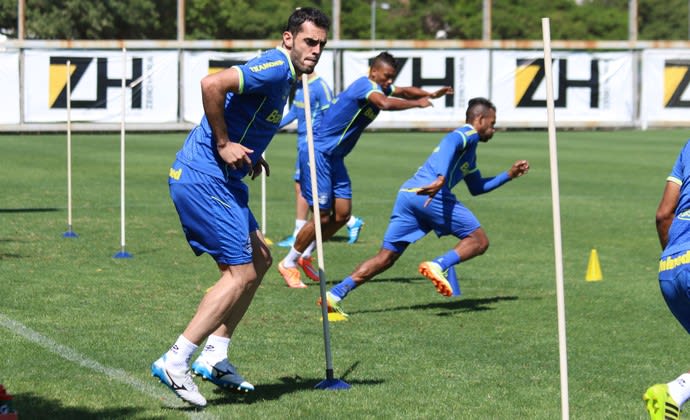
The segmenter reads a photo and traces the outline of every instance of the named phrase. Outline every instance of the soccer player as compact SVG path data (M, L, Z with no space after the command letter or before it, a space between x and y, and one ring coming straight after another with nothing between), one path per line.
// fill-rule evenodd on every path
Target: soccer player
M690 140L682 148L668 178L656 214L656 227L662 250L660 258L658 276L661 292L671 312L683 327L690 333L690 274ZM681 406L690 398L690 372L686 372L671 382L664 384L656 384L647 389L643 396L651 420L679 419Z
M193 354L205 339L207 344L192 366L192 370L222 388L231 388L246 392L254 389L228 360L227 352L232 334L248 308L265 273L271 264L271 254L248 206L248 189L241 179L250 174L254 178L264 170L269 173L268 164L260 157L277 131L290 88L302 75L313 72L326 43L330 19L318 9L302 8L292 13L282 36L282 46L268 51L244 64L205 77L201 82L202 98L205 114L199 126L192 129L170 170L169 183L170 193L187 239L195 254L209 253L220 270L220 279L203 297L194 316L172 347L151 365L152 374L188 403L203 407L206 402L191 377L189 363Z
M443 87L434 92L429 92L416 87L399 87L392 85L396 74L396 63L394 57L385 51L374 57L368 76L364 76L356 80L335 99L333 103L324 113L318 130L314 132L314 144L322 234L324 239L328 239L350 219L352 191L350 179L343 160L355 146L365 128L375 119L381 110L402 110L419 107L424 108L432 105L430 100L453 92L452 87ZM297 265L301 267L307 276L313 280L319 281L318 272L311 263L311 253L314 247L315 227L313 219L303 226L288 254L278 265L280 273L289 287L298 288L306 287L302 281ZM303 149L300 154L300 182L302 194L309 204L313 206L308 152Z
M307 146L307 131L304 107L304 92L300 82L296 87L293 100L289 110L280 123L280 129L297 119L297 155L294 178L295 184L295 225L293 233L278 243L279 247L291 248L299 231L306 223L309 213L309 203L302 197L299 181L300 172L299 163L299 151ZM309 77L309 82L310 105L313 131L318 130L322 114L331 104L333 97L332 91L326 82L314 72ZM346 225L348 229L348 243L352 244L357 241L364 222L352 214Z
M453 235L460 240L454 247L432 261L422 262L419 266L420 273L431 280L439 293L445 296L453 294L448 275L454 275L454 266L462 261L466 261L485 252L489 244L488 238L474 214L459 201L451 191L460 181L464 180L471 194L476 195L490 192L511 180L527 173L530 167L527 160L518 160L508 170L493 177L484 178L477 167L476 150L479 142L489 142L495 131L496 109L492 102L484 98L470 99L466 113L466 124L447 134L416 173L400 187L381 248L376 255L358 265L351 274L327 292L328 310L346 316L340 304L349 292L392 266L411 243L415 242L433 230L438 236Z

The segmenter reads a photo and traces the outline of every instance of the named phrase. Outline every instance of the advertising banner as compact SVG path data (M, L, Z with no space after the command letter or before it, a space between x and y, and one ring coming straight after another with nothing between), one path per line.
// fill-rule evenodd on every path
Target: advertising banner
M557 51L552 53L553 84L556 124L564 126L623 126L632 125L634 121L634 94L632 61L632 52L608 52L600 53ZM547 127L545 70L542 51L493 51L492 56L492 99L498 109L498 125L517 127Z
M668 126L687 125L690 121L690 51L686 50L645 50L642 55L642 90L640 100L640 118L642 127L653 126Z
M27 50L25 54L24 112L25 122L66 122L67 94L67 62L70 61L71 109L72 121L105 122L120 122L122 113L122 79L125 78L125 122L150 123L176 122L178 98L178 52L155 51L109 51L36 50Z

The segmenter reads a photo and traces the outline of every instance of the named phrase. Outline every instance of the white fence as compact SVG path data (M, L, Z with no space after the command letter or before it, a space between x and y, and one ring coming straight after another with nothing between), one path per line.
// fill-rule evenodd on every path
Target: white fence
M4 99L0 104L0 131L62 130L66 121L68 60L70 64L72 129L77 130L118 130L121 117L121 94L125 93L125 120L129 130L160 130L185 129L199 122L202 112L199 82L204 75L247 60L264 49L275 46L275 41L183 41L74 41L17 41L7 43L0 53L0 86ZM431 90L444 85L454 86L455 94L434 101L434 108L382 113L372 125L371 129L443 129L458 126L464 119L465 106L470 97L481 96L490 97L498 106L499 126L511 128L546 128L545 94L543 53L539 42L481 41L375 41L335 41L323 55L316 71L338 91L367 72L370 59L382 50L388 50L397 58L399 69L396 84L402 86L416 85ZM564 128L593 127L690 127L690 43L555 42L553 56L554 85L557 125ZM120 88L124 76L127 86L124 91ZM237 51L220 52L230 48Z

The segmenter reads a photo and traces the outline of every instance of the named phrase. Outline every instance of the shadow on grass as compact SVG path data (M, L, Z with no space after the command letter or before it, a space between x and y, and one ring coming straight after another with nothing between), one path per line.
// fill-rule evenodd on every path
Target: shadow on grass
M63 419L67 420L80 419L130 419L142 412L142 407L126 406L125 401L122 406L117 408L97 409L92 409L81 407L64 407L60 401L50 399L31 393L26 394L13 394L13 407L17 412L19 418L24 419L45 419L58 420ZM162 417L152 417L155 418L164 418Z
M463 299L462 297L458 298L451 298L447 301L407 306L403 306L379 309L358 311L346 310L350 315L364 313L376 313L393 311L414 310L431 310L442 309L436 316L449 316L458 313L494 310L494 304L504 301L514 301L519 298L516 296L494 296L496 297Z
M267 401L278 400L284 395L291 393L312 390L316 392L324 391L314 387L327 378L310 378L306 379L299 376L293 377L284 377L280 378L281 383L262 385L258 385L255 392L248 394L232 393L216 388L215 393L218 398L208 402L215 405L226 404L252 404ZM384 381L379 379L363 380L347 380L347 376L354 371L359 361L348 368L340 378L351 386L369 386L382 384Z
M60 210L61 209L55 208L10 208L4 209L6 208L0 208L0 213L25 213L48 212L55 212Z

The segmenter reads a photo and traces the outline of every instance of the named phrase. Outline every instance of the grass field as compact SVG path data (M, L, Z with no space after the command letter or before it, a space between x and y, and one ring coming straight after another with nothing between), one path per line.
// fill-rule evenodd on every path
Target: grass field
M227 394L199 381L210 405L203 411L188 410L150 376L149 365L166 350L184 328L204 292L218 277L210 257L195 257L186 244L167 193L167 170L185 134L130 134L127 138L126 243L132 259L113 259L120 247L119 134L78 134L73 136L73 190L75 239L63 239L67 220L65 135L3 135L0 139L0 172L3 182L0 204L0 381L12 395L22 418L72 419L77 418L370 418L555 419L561 414L552 217L547 137L545 132L498 132L492 141L479 147L479 165L486 176L508 168L519 157L531 161L531 173L485 196L471 197L462 184L454 192L480 219L492 242L487 254L458 266L463 297L446 299L415 271L419 262L446 252L456 241L431 235L410 247L394 268L350 294L344 305L351 321L330 324L335 373L353 386L349 391L328 392L312 389L325 375L324 346L315 284L304 290L288 290L275 269L270 270L233 341L230 357L257 389L252 395ZM688 131L652 131L562 132L558 136L571 419L644 419L641 395L650 384L669 381L690 367L687 335L669 313L658 290L656 267L659 250L653 218L666 178ZM354 188L354 213L367 221L359 243L348 246L343 231L323 246L329 284L341 280L357 264L378 250L398 186L422 163L444 133L373 133L366 133L347 161ZM266 153L272 173L267 182L267 237L277 241L293 229L294 134L279 134ZM604 281L591 283L583 280L592 248L598 250ZM260 219L260 182L250 182L253 212ZM274 247L275 263L286 251Z

